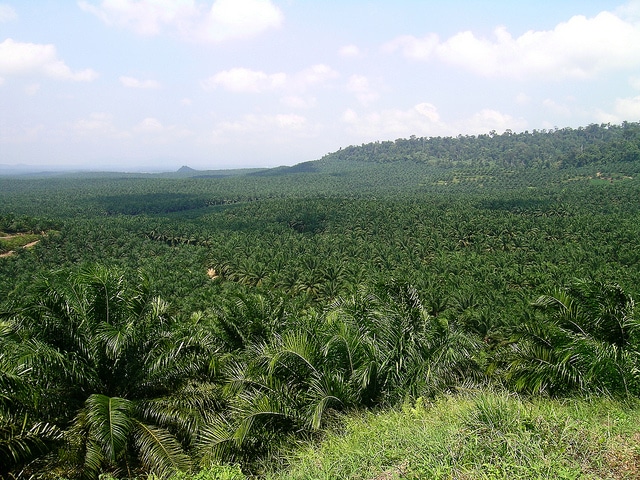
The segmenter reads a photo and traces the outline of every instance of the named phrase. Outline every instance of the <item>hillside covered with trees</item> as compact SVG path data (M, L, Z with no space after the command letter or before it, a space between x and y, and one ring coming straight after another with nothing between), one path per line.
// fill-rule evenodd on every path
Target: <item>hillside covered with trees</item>
M481 401L466 411L461 428L484 427L494 420L476 416L528 402L559 402L572 398L597 398L621 402L634 419L640 390L640 314L634 302L640 283L640 123L444 138L409 138L345 147L316 161L290 167L216 175L184 168L174 175L92 174L0 177L0 476L4 478L96 478L104 473L119 478L171 477L232 478L272 475L286 467L285 454L355 421L353 416L399 407L426 418L456 396L467 402L469 392L481 392ZM393 458L407 478L418 478L432 467L418 461ZM540 428L540 419L531 414L529 432ZM489 394L503 391L516 405Z

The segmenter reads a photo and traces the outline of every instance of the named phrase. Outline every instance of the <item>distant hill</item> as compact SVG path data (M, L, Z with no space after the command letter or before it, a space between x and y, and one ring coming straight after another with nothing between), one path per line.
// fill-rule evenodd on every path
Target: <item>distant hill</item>
M631 162L640 160L640 123L625 122L621 125L595 124L585 127L527 131L520 133L506 132L499 135L494 132L477 136L469 135L453 137L415 137L350 146L324 156L321 160L325 165L348 162L387 163L410 160L419 163L442 167L464 166L531 167L556 168L579 167L595 163Z
M283 166L272 168L258 168L199 170L184 165L174 172L154 173L134 173L75 171L60 169L53 171L51 167L16 166L0 165L0 176L21 175L35 177L67 176L82 177L128 177L177 178L219 178L236 176L275 177L302 174L327 174L336 176L355 174L372 166L406 162L439 169L456 168L531 168L558 169L625 162L640 162L640 122L624 122L620 125L594 124L585 127L527 131L518 133L508 130L501 134L494 132L478 135L459 135L455 137L410 137L348 146L327 154L317 160L304 162L291 166Z
M192 174L197 173L197 171L185 165L178 169L177 173L182 174Z

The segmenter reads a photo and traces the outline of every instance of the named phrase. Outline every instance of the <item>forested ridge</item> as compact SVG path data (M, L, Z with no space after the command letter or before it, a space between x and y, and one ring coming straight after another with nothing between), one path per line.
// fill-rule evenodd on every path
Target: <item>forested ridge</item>
M95 478L104 473L120 478L208 474L210 479L262 476L283 466L283 454L303 441L314 441L341 422L341 415L433 401L471 391L497 390L528 398L610 397L632 403L640 392L640 314L634 302L640 281L640 123L517 133L402 139L343 148L318 160L291 167L214 176L184 168L172 175L97 175L0 177L0 255L0 283L0 476L7 478Z
M594 163L603 163L623 161L637 161L640 157L640 150L638 144L640 137L640 129L637 123L626 122L621 125L599 125L593 124L586 127L527 131L518 134L508 130L499 135L494 131L487 134L452 137L415 137L351 146L325 156L324 159L345 161L352 160L375 162L391 162L403 160L410 160L436 166L477 166L562 168L583 166Z

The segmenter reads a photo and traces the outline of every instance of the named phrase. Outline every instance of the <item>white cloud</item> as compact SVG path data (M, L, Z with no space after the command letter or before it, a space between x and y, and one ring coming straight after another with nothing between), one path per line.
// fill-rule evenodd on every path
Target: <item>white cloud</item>
M205 90L210 90L220 87L233 92L242 93L259 93L272 90L283 89L302 91L313 85L324 83L339 76L336 71L325 65L319 64L310 67L293 75L289 75L282 72L270 74L245 68L235 68L217 73L201 83Z
M352 44L343 46L338 50L338 54L343 57L357 57L361 55L361 53L359 47L355 45Z
M202 39L216 42L231 39L252 37L272 28L280 27L284 18L282 12L269 0L216 0L213 4L205 23L200 31L200 35Z
M636 97L617 99L615 103L615 111L618 118L620 118L620 121L626 120L627 121L636 121L640 120L640 96L636 96Z
M157 133L161 132L165 129L162 124L158 119L149 117L146 118L139 124L134 128L135 131L145 133Z
M360 75L352 75L349 79L347 85L347 90L353 93L362 105L368 105L370 104L379 98L378 92L371 86L368 78Z
M296 81L300 86L305 87L315 84L320 84L339 77L339 73L328 66L323 64L316 64L298 73L295 77Z
M603 12L592 18L576 16L548 31L529 31L514 39L504 26L496 28L492 39L478 37L470 31L461 32L442 42L434 33L422 38L402 36L386 44L382 50L389 52L399 51L408 58L422 60L435 59L467 69L479 75L490 77L526 78L531 75L544 76L554 79L567 78L587 78L605 70L637 68L640 64L640 26L625 21L610 12Z
M0 4L0 23L2 23L14 20L17 18L17 14L15 10L10 6L5 4Z
M445 127L440 121L440 117L436 107L429 103L421 103L408 110L392 109L360 115L350 109L343 113L342 119L350 128L351 132L369 139L408 137L412 135L433 135L442 131Z
M190 19L198 15L198 10L193 0L103 0L98 6L87 1L81 0L77 3L81 9L99 17L105 24L129 29L140 35L150 36L159 34L166 25L175 28L181 28Z
M121 76L119 79L122 85L129 88L150 89L155 89L160 88L160 83L154 80L141 80L131 77L125 76Z
M345 111L342 116L342 121L347 124L351 133L360 137L363 141L384 138L406 138L412 135L425 136L451 136L461 134L478 134L487 133L492 130L501 131L508 129L516 130L526 128L526 122L495 110L485 109L466 118L462 118L450 123L443 121L436 106L430 103L422 102L407 110L393 109L361 115L351 109Z
M190 0L103 0L97 5L85 0L80 0L78 4L82 10L94 14L106 24L128 29L141 36L154 36L166 31L190 41L220 42L232 39L249 38L257 35L271 28L278 28L283 23L283 13L269 0L217 0L212 3Z
M629 83L631 87L637 90L640 90L640 77L636 76L629 78Z
M266 74L265 72L252 70L244 68L234 68L226 71L219 72L202 83L203 87L208 90L220 87L233 92L258 93L267 90L271 90L283 86L287 78L285 73Z
M17 42L7 38L4 42L0 43L0 74L5 75L37 74L61 80L84 81L91 81L97 78L97 73L90 69L73 72L62 60L58 59L55 46L50 44L38 44Z
M527 125L526 120L519 118L514 118L513 116L491 109L484 109L470 117L453 123L450 130L455 132L472 135L485 134L491 131L503 132L508 129L518 131L526 129Z

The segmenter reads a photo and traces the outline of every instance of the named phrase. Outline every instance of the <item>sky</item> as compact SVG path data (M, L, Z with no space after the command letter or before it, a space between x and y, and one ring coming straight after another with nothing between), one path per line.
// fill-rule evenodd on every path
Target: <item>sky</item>
M509 130L518 132L640 120L640 1L559 0L445 1L415 0L0 0L0 165L26 165L54 169L171 171L185 165L198 169L273 167L315 160L344 146L401 138L473 135Z

